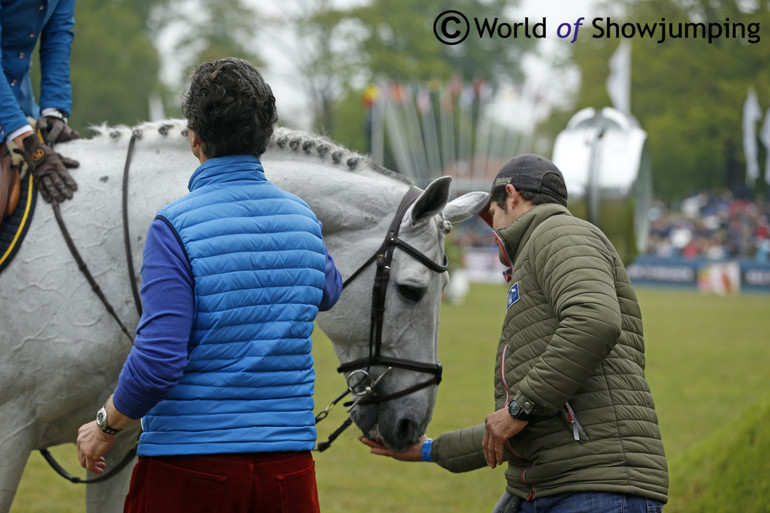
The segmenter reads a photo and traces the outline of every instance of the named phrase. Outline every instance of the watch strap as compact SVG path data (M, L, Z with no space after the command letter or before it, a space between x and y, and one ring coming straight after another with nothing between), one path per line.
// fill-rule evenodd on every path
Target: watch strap
M99 426L99 429L103 432L110 435L115 435L121 431L122 430L112 428L107 425L103 425L105 426Z

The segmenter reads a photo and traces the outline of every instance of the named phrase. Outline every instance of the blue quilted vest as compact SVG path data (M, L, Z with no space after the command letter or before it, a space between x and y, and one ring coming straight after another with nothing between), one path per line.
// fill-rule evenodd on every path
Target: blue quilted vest
M314 374L311 335L323 292L325 256L321 233L314 214L302 200L267 181L258 158L240 155L209 159L196 170L189 182L190 193L158 212L174 227L186 251L194 279L194 321L188 348L188 361L182 378L168 397L159 403L144 417L138 454L146 456L312 450L316 439L313 409Z

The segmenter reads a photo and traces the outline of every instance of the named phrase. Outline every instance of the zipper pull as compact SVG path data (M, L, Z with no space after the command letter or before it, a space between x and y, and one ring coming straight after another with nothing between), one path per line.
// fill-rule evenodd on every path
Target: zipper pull
M576 441L580 441L582 436L585 440L589 440L589 438L585 432L581 425L577 419L573 409L571 407L567 401L565 407L568 416L568 420L572 427L573 437Z

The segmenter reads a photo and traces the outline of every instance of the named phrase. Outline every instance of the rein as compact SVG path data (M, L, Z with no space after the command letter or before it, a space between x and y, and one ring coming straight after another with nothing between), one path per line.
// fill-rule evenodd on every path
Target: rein
M102 291L75 245L62 216L58 202L53 198L51 204L56 220L66 244L70 251L80 270L91 286L92 290L97 296L125 335L133 341L133 338ZM129 143L123 175L122 196L122 209L123 231L129 279L131 284L136 309L141 317L142 311L141 301L136 283L136 278L131 251L128 217L128 175L135 142L139 134L134 131ZM65 470L55 459L47 448L40 449L40 452L52 468L61 476L73 483L78 484L96 483L109 479L122 470L136 454L138 440L117 465L104 474L93 478L83 479L74 476Z
M402 199L387 233L384 241L377 251L349 277L343 283L343 289L372 264L376 262L375 278L372 293L371 319L368 356L342 364L336 369L340 373L352 371L348 381L348 389L337 397L330 405L316 416L316 424L327 416L330 409L351 392L357 396L356 400L346 404L349 413L356 405L377 404L405 396L434 384L438 385L442 378L442 367L440 361L434 364L390 357L381 355L386 293L390 275L390 267L395 249L400 248L431 270L437 273L442 273L448 270L448 260L445 254L442 264L437 264L421 252L398 237L401 222L408 209L417 199L421 193L419 189L411 187ZM384 396L378 396L374 390L382 377L394 367L416 372L431 374L429 379L404 389ZM351 385L350 378L357 372L364 373L364 379L370 379L371 367L376 365L388 367L381 375L362 391L356 391L356 384ZM318 451L325 451L339 435L343 431L353 423L349 416L339 428L330 435L328 441L318 445Z

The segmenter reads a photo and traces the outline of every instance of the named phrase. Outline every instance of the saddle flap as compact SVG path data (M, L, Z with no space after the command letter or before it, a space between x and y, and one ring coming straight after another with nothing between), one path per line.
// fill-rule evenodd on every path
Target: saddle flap
M18 204L20 196L20 178L18 169L11 164L11 156L6 144L2 144L2 149L0 149L0 225L6 217L11 215L16 208Z

